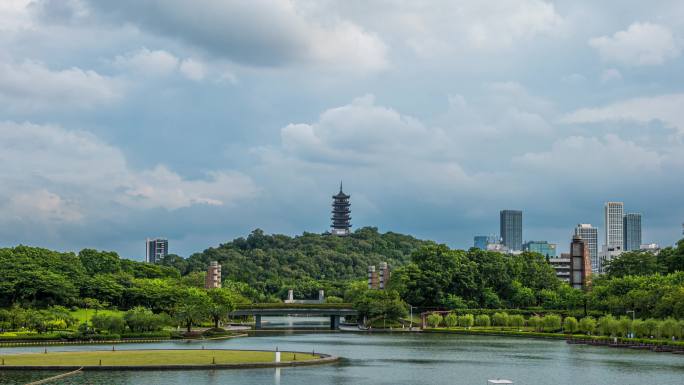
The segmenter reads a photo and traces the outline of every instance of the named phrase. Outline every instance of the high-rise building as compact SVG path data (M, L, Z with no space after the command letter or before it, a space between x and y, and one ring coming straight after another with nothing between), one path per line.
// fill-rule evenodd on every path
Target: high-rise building
M205 288L208 289L221 288L221 265L216 261L211 261L209 266L207 270L207 273L205 277Z
M332 217L331 232L333 235L344 236L349 235L351 226L350 222L351 218L350 204L349 200L350 196L344 193L342 187L342 183L341 181L339 193L333 196L332 211Z
M606 202L604 206L605 241L604 245L608 248L615 248L622 249L624 245L623 218L624 216L624 206L623 202Z
M527 241L523 246L523 251L536 252L548 258L556 258L556 248L557 250L556 244L550 243L546 241Z
M599 269L598 246L598 228L594 227L590 224L578 224L575 230L574 235L578 235L586 242L589 249L589 253L592 267L592 272L598 273Z
M591 282L591 262L587 243L579 236L574 235L570 247L570 257L571 261L570 266L570 283L573 288L580 289L589 286Z
M623 250L626 251L639 250L641 245L642 237L641 214L637 213L626 213L623 218L623 237L624 235Z
M522 211L516 210L502 210L500 213L500 235L502 239L502 244L511 251L518 251L522 250Z
M166 256L168 255L168 239L157 238L151 239L147 238L146 241L146 257L145 261L149 263L157 263Z
M483 250L487 250L487 245L492 244L498 243L499 241L497 237L493 235L479 235L474 237L474 247Z

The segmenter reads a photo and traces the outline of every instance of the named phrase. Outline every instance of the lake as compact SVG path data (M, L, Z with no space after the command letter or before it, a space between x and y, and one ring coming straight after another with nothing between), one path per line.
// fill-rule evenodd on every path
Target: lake
M483 385L491 378L509 378L522 385L684 385L684 355L568 344L563 341L485 336L469 336L442 334L396 333L392 334L334 333L321 332L295 333L264 331L257 336L212 342L169 342L146 344L117 344L117 350L149 348L197 348L204 344L207 348L249 349L271 349L324 352L345 358L338 364L296 368L192 371L87 372L53 384L149 384L172 385L239 384L316 385L405 384ZM0 384L21 384L49 376L47 372L0 372ZM107 345L51 347L56 350L108 349ZM12 352L28 351L39 352L42 348L0 348L0 355Z

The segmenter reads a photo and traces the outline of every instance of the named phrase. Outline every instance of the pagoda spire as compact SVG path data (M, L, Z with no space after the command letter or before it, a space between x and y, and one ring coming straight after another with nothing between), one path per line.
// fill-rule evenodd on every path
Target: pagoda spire
M332 231L330 232L334 235L343 236L349 235L351 226L350 222L351 218L350 213L351 213L349 200L350 196L344 193L342 181L340 181L340 188L339 193L333 196L331 224Z

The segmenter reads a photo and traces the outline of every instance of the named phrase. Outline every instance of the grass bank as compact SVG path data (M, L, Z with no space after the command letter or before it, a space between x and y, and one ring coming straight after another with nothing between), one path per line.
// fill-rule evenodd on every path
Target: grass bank
M0 359L4 361L5 366L58 367L56 366L73 367L103 366L160 367L178 365L208 365L267 363L274 362L276 352L268 351L214 350L198 350L180 349L178 350L104 350L81 352L56 352L2 355ZM281 362L309 361L321 358L319 354L313 355L309 353L281 352ZM4 367L0 364L0 371Z

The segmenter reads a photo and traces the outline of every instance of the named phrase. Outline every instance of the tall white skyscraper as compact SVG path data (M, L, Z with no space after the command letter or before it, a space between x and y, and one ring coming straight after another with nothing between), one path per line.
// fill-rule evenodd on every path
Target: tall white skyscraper
M624 206L623 202L606 202L604 206L605 242L604 244L607 248L622 249L624 244L623 220L624 214Z
M575 230L575 235L579 236L587 245L592 268L592 272L597 273L599 269L598 246L598 228L594 227L590 224L578 224Z

